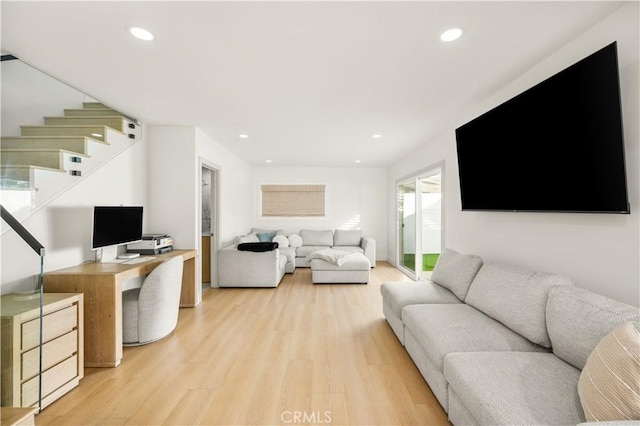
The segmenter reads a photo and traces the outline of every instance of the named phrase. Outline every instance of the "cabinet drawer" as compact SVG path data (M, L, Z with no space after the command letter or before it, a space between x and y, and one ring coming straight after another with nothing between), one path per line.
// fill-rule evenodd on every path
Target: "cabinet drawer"
M54 339L69 332L77 327L77 305L74 304L66 308L44 316L43 323L43 343ZM36 319L26 322L22 326L22 350L24 351L35 348L39 345L39 334L40 330L39 319Z
M45 397L57 389L77 376L77 370L78 362L77 355L75 355L47 370L42 373L42 397ZM22 406L31 406L38 402L38 391L39 377L37 376L22 384Z
M47 343L43 344L42 369L46 370L76 353L78 349L78 334L77 329L62 336ZM36 347L22 355L22 380L28 379L38 374L39 366L39 348Z

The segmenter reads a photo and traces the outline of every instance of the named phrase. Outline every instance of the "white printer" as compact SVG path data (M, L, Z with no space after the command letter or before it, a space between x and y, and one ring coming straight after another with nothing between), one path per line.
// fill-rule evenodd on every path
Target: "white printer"
M143 234L142 241L134 243L127 244L127 251L129 252L138 253L146 255L160 254L168 252L173 249L173 240L169 235L163 234Z

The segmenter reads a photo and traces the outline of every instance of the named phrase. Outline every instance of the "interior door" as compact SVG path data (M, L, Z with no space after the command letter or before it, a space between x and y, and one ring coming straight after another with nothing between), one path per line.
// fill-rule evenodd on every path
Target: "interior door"
M215 266L217 263L217 229L218 225L217 216L217 201L218 203L217 192L218 170L205 164L201 164L201 245L200 249L201 267L201 279L203 292L208 289L217 285L217 272Z

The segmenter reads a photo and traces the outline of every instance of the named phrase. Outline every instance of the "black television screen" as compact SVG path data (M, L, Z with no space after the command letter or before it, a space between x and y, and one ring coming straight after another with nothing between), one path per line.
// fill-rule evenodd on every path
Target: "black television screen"
M529 211L613 213L629 213L629 206L626 180L621 107L616 46L614 42L553 76L484 114L456 129L456 137L462 210Z
M142 236L143 206L95 206L93 218L92 249L95 249L129 243L141 240Z

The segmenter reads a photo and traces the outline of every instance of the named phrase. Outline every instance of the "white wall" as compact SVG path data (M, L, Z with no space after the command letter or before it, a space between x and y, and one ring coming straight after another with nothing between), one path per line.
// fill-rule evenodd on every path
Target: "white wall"
M256 167L254 171L252 192L255 200L254 212L254 227L270 229L281 229L288 233L299 232L300 229L334 229L341 228L362 229L365 236L376 238L377 256L379 260L387 260L387 232L386 228L387 202L386 186L387 172L385 168L369 168L363 167L333 168ZM326 184L326 206L327 216L323 218L260 218L260 187L264 184L281 184ZM249 232L245 228L242 233Z
M471 106L456 117L440 134L409 157L389 168L388 199L395 197L396 179L424 168L441 160L445 160L444 207L445 246L466 253L478 254L487 262L501 262L564 275L572 279L578 286L636 306L640 306L640 224L639 73L639 40L638 3L633 2L617 11L481 104ZM461 125L601 48L617 39L618 45L628 183L632 215L483 212L461 212L461 208L455 146L455 128ZM393 203L389 203L388 233L390 242L395 241L395 210ZM389 248L389 254L394 254L395 250Z
M198 247L198 239L200 235L200 226L197 222L198 195L200 189L197 166L196 155L195 128L186 126L150 126L148 131L149 147L149 222L149 230L154 233L164 233L169 235L174 239L174 248L185 249L194 249Z
M22 223L45 247L45 271L54 270L77 265L85 261L95 259L94 252L90 250L91 240L93 205L147 205L147 139L142 139L101 167L62 194L51 203L36 212ZM29 291L35 289L35 278L39 273L39 257L10 229L1 236L1 285L0 292L3 294L20 291ZM145 207L145 223L149 213Z

